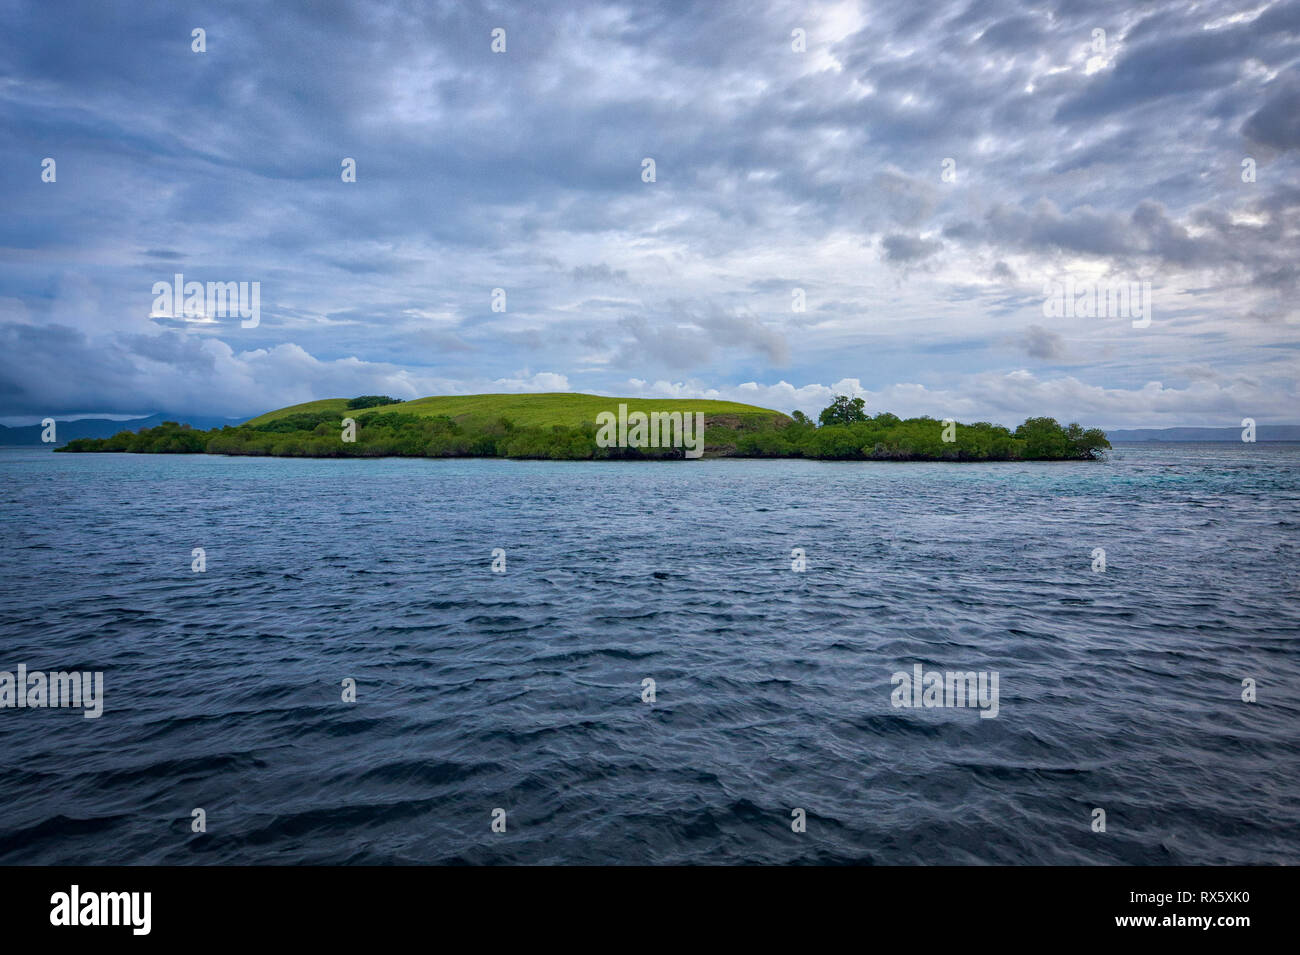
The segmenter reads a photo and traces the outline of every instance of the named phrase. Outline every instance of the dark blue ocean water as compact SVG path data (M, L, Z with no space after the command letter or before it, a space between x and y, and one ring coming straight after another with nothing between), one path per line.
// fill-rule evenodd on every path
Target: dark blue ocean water
M1300 863L1299 446L1123 445L1107 463L964 465L779 461L628 463L390 460L334 461L0 451L0 670L103 670L104 716L54 709L0 709L0 863ZM918 663L932 669L997 671L1000 713L986 720L974 709L895 709L890 675ZM207 811L207 834L190 833L193 808ZM807 572L791 571L791 548L806 549ZM1257 680L1258 703L1242 702L1242 679ZM492 549L506 550L506 574L491 573ZM191 571L192 548L206 549L207 572ZM341 701L343 679L357 680L357 703ZM807 832L791 831L793 808L807 810ZM506 809L506 833L490 831L493 809ZM657 702L641 702L645 677L657 681ZM1106 549L1106 573L1091 570L1095 547ZM1106 832L1091 831L1093 809L1106 810Z

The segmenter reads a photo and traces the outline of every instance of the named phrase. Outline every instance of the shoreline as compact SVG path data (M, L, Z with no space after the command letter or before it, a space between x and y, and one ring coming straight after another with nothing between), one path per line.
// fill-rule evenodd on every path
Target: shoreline
M73 450L65 453L93 455L123 454L136 456L209 457L228 459L373 460L425 460L438 461L461 460L542 461L560 463L612 464L635 463L680 463L688 461L763 461L798 460L827 464L895 463L938 463L959 465L1036 463L1049 464L1076 463L1105 463L1105 454L1090 458L957 458L889 455L876 457L828 458L788 455L706 454L698 458L665 455L585 457L566 457L496 455L340 454L233 454L218 452L174 452L115 450ZM16 450L39 450L32 446L10 446ZM65 446L49 449L53 452L65 452Z

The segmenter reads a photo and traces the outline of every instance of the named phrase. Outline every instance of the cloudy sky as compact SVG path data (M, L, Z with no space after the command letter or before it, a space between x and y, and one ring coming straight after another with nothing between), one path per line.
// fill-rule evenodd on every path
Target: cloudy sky
M217 3L0 0L0 421L89 413L245 415L326 396L577 390L615 395L720 397L815 413L837 392L863 395L871 409L1014 424L1033 413L1105 427L1297 422L1300 324L1300 2L1097 2L657 3L281 2ZM196 321L157 312L153 286L181 272L187 281L260 281L260 324L246 329L237 314ZM1122 316L1046 316L1045 282L1150 282L1153 316L1145 328ZM343 159L356 159L356 182L343 182ZM505 53L492 52L493 29L505 30ZM42 181L44 159L55 159L55 182ZM205 30L206 52L194 52L193 29ZM494 288L505 289L505 311L493 311Z

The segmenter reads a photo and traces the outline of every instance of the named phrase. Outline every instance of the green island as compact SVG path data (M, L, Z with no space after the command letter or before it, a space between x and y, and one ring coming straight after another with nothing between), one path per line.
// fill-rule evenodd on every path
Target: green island
M1014 430L986 422L966 424L926 417L903 419L887 412L868 415L862 399L837 396L815 421L797 410L791 415L751 405L715 400L614 398L581 393L434 396L409 401L374 395L313 401L270 412L237 425L204 431L173 422L101 439L78 438L55 450L73 452L191 453L302 457L494 457L571 460L684 458L693 456L767 458L798 457L823 460L954 461L1095 460L1110 446L1103 431L1044 417L1031 417ZM606 424L618 413L656 417L667 435L666 418L686 419L689 439L692 416L704 423L702 440L694 439L700 453L686 454L678 441L672 446L606 446L614 429Z

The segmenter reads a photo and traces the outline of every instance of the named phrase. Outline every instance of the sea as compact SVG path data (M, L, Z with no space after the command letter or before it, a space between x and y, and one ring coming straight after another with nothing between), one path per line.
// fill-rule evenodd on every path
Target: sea
M589 864L1163 865L1300 863L1300 444L1120 444L1100 462L974 464L713 459L646 463L396 459L339 460L0 451L0 676L15 674L0 714L0 864ZM19 669L103 675L99 709L19 705ZM960 698L946 674L978 676L996 698Z

